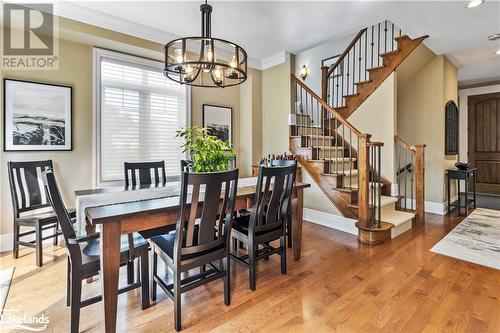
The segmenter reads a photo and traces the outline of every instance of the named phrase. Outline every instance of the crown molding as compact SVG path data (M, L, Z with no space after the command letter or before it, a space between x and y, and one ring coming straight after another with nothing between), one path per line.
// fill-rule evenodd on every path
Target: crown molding
M92 25L125 34L158 43L163 44L171 40L179 38L180 36L161 30L153 28L129 21L109 14L96 11L69 1L57 1L54 10L56 15L87 24ZM249 57L247 60L250 68L261 70L262 68L262 62L258 59Z
M261 61L261 70L266 70L272 67L285 63L288 58L289 58L290 54L285 51L283 51L270 57L266 58Z

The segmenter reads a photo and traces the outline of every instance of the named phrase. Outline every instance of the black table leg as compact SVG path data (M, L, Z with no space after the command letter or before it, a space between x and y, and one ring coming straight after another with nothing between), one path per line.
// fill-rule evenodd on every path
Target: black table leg
M469 187L468 189L469 181L469 177L468 173L465 177L465 215L466 217L468 213L469 215Z
M474 206L472 207L476 208L476 171L473 171L473 194Z
M447 194L448 210L448 214L450 213L451 209L450 191L450 178L448 174L447 177Z

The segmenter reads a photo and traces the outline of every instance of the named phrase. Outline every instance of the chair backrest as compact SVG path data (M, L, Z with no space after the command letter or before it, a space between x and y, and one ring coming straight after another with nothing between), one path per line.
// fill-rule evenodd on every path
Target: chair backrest
M71 218L66 208L57 184L56 178L52 169L49 169L43 172L43 181L48 198L49 201L55 213L63 234L72 262L75 262L76 256L81 257L81 252L79 244L71 244L68 240L76 235Z
M297 164L295 160L291 165L285 166L260 166L254 202L251 212L249 224L249 232L256 232L269 230L273 230L285 221L288 210L290 209L292 193L294 184Z
M157 185L166 183L166 178L165 163L163 160L158 162L144 162L134 163L124 162L125 182L125 186L127 187L131 185L133 186L140 185L150 185L152 184Z
M45 190L43 185L42 172L53 167L51 160L45 160L43 161L15 162L8 162L8 171L10 188L14 214L19 218L20 213L51 206L47 199Z
M184 255L197 256L195 255L209 253L210 251L228 247L231 230L231 224L236 198L238 178L238 168L230 171L209 173L196 173L182 172L181 179L180 209L176 229L176 242L174 248L174 259L179 263ZM198 228L195 228L195 222L199 216Z

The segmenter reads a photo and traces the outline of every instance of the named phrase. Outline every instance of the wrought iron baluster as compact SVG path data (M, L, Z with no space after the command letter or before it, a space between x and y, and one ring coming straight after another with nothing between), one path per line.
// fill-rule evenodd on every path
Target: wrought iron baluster
M387 19L384 23L384 53L388 52L387 51L387 30L388 32L387 25Z
M353 171L352 164L352 147L353 143L352 138L352 129L349 129L349 165L350 169L349 174L349 187L352 191L352 169Z
M377 66L380 66L380 23L378 23L377 36L378 34L378 40L377 47L378 45L377 60Z

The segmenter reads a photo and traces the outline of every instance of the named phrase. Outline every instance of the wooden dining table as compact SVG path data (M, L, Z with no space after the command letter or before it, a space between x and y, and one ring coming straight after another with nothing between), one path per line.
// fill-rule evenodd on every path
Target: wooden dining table
M95 230L99 225L101 248L101 267L102 289L105 323L105 333L116 332L117 302L120 264L120 247L121 235L164 226L176 224L179 210L179 195L175 194L164 198L152 199L87 208L85 213L88 228ZM303 205L303 190L311 185L297 181L294 187L292 203L292 247L294 260L300 260L301 250ZM235 205L235 210L246 209L251 207L256 187L257 178L254 177L255 181L248 179L240 185L238 183L237 197ZM105 188L76 191L75 196L80 196L120 191L118 187ZM129 190L121 187L122 191Z

